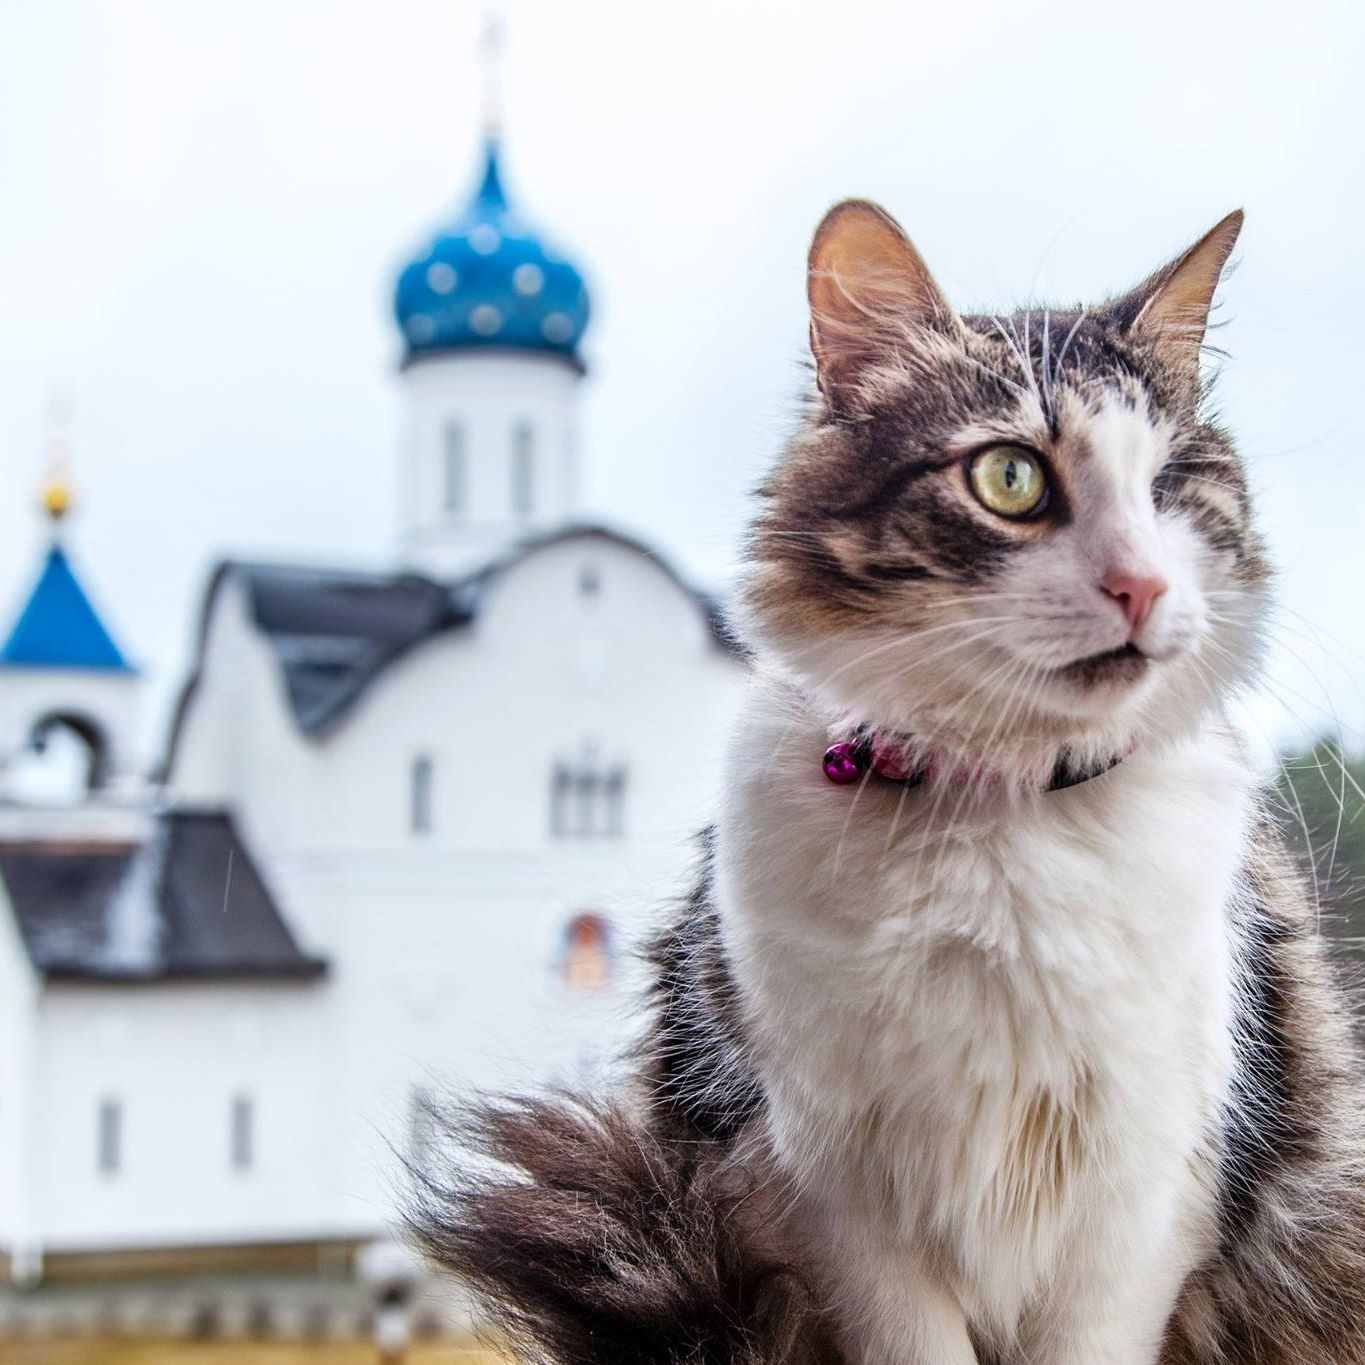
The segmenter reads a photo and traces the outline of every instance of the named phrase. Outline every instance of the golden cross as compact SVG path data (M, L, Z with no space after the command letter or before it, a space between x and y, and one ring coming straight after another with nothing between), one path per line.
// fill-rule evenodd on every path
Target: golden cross
M47 419L46 468L42 485L41 502L46 513L54 522L58 521L70 510L72 491L67 470L69 447L67 432L71 418L73 405L66 395L55 395L49 402Z

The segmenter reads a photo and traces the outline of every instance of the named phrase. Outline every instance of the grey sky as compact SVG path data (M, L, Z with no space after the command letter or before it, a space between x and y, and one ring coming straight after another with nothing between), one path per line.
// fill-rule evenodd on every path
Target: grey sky
M1095 296L1132 283L1239 203L1249 212L1237 271L1225 292L1223 410L1245 443L1285 581L1284 643L1306 659L1276 663L1281 701L1314 725L1325 689L1352 728L1364 721L1365 623L1357 603L1365 577L1359 439L1362 170L1362 7L1346 3L1094 5L715 4L534 3L507 3L506 166L510 194L585 266L595 300L583 434L589 507L652 534L696 573L715 578L730 564L750 487L779 444L803 378L803 255L811 228L830 200L852 192L879 198L902 219L950 295L963 306ZM221 552L384 563L392 543L397 495L390 283L406 249L468 189L478 147L480 7L435 0L338 3L0 0L0 607L7 621L31 575L44 531L33 511L47 395L72 392L79 513L71 532L81 569L128 651L155 670L159 704L184 667L203 577ZM1279 735L1296 729L1279 701L1255 713Z

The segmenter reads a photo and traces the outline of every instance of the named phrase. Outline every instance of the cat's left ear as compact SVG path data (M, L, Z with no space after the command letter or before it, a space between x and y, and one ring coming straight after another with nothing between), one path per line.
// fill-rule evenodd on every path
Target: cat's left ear
M1201 348L1207 328L1215 291L1244 222L1241 209L1230 213L1195 244L1112 307L1127 332L1145 337L1163 351L1193 381L1197 381Z

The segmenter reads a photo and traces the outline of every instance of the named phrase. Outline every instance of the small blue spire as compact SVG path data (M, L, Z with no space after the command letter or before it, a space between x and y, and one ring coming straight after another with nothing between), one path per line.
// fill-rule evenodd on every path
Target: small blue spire
M41 573L0 654L0 666L68 668L131 673L135 671L119 649L90 602L61 547L54 543L48 552Z
M476 203L494 210L506 210L508 206L505 192L501 180L499 157L500 146L496 134L490 133L485 138L485 168L475 199Z

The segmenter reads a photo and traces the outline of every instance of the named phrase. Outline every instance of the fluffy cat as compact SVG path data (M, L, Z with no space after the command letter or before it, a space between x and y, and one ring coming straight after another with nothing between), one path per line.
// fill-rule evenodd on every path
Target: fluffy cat
M1230 436L1208 418L1200 358L1213 294L1242 223L1235 213L1131 293L1095 308L959 317L906 237L876 205L849 200L827 214L810 249L809 287L816 388L797 433L763 491L736 620L756 667L700 885L656 945L656 1011L637 1093L607 1101L565 1096L488 1104L465 1119L464 1139L500 1164L457 1167L416 1214L429 1251L475 1286L526 1361L778 1365L1348 1365L1365 1359L1365 1091L1308 897L1287 860L1225 705L1255 674L1269 573Z

